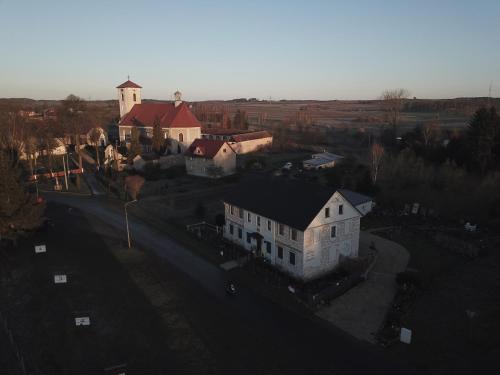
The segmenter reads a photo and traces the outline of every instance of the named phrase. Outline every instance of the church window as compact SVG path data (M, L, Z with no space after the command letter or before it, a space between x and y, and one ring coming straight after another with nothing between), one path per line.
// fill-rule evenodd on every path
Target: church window
M137 100L136 99L136 95L137 94L133 93L133 101L136 102Z
M124 94L122 92L121 96L123 102L124 99Z
M183 134L181 133L179 133L178 139L179 137L179 142L183 142Z

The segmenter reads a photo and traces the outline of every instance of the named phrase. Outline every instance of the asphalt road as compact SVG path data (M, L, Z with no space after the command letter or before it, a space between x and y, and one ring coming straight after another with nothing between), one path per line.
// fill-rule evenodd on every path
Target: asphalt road
M236 296L230 297L224 292L225 271L197 256L165 234L129 216L133 241L137 247L154 252L162 261L160 265L170 277L177 277L180 288L184 288L186 297L184 312L216 359L218 373L233 374L408 374L414 372L406 365L391 357L382 349L356 340L314 316L302 316L286 309L251 291L240 287ZM102 223L102 230L125 239L125 223L122 203L102 197L81 197L57 194L48 194L47 199L75 207Z

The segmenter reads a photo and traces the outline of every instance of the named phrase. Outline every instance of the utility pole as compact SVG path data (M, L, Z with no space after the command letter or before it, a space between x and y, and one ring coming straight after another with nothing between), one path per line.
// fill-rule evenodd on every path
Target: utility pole
M137 202L136 198L135 200L127 202L124 204L125 216L126 222L126 226L128 245L129 250L131 247L131 242L129 226L127 208L127 206L132 203Z
M64 173L65 183L66 191L68 191L68 182L67 171L65 159L65 155L63 155L63 165ZM67 153L66 156L67 158Z

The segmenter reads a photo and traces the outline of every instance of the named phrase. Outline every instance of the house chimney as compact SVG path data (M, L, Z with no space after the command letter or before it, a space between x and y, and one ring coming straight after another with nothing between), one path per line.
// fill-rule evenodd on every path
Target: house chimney
M175 107L179 106L182 102L182 95L180 91L176 91L174 94L175 102L174 101Z

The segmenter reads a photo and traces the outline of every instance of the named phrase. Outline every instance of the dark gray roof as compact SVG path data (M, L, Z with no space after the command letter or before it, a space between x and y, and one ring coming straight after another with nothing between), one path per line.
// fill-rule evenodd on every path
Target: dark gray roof
M243 179L238 186L224 196L224 201L228 203L279 222L302 231L306 229L321 209L328 201L335 192L335 190L330 188L297 180L290 180L286 178L260 176Z
M360 204L372 201L372 198L359 193L344 189L338 189L338 192L355 207Z

